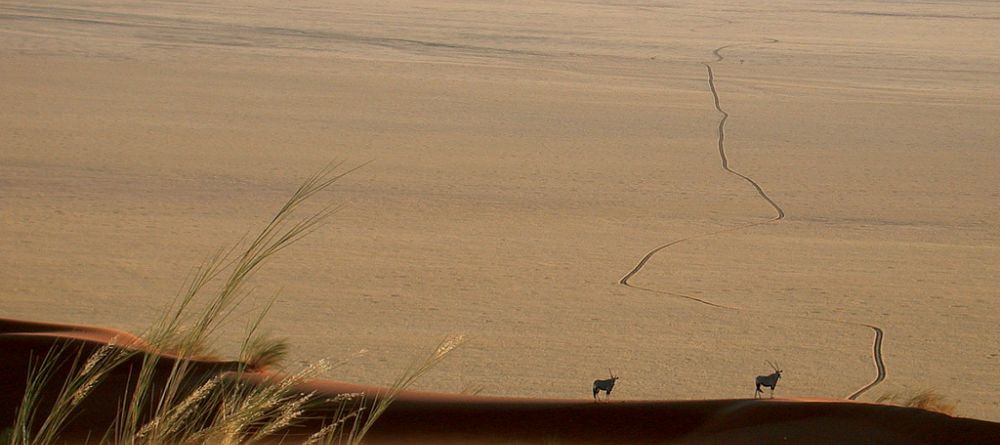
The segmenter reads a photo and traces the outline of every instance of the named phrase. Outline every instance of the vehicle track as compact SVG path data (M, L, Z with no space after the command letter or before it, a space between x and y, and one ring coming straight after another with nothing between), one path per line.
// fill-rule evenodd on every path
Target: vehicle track
M729 173L742 179L748 183L756 190L757 194L769 204L776 215L766 220L749 223L675 240L656 247L645 254L632 270L631 270L619 280L619 284L634 289L686 299L716 308L740 311L750 311L745 309L723 305L689 295L659 290L633 285L628 281L639 272L654 255L667 248L689 241L779 221L785 218L785 212L764 190L754 179L731 168L725 148L725 125L730 115L722 108L719 94L715 84L715 76L711 64L724 61L721 51L734 45L725 45L712 50L716 60L703 63L707 71L709 88L713 95L715 109L721 114L717 132L718 136L717 143L722 168ZM854 400L858 397L883 381L887 375L881 350L884 333L882 329L873 325L835 320L823 320L827 321L871 328L875 333L873 348L873 359L877 369L877 375L874 380L847 397L848 400ZM777 39L769 39L767 43L778 43ZM815 321L822 320L818 318L800 317Z
M725 149L725 125L730 115L721 106L721 101L715 85L714 73L710 64L711 62L704 63L708 71L708 83L713 96L716 110L722 114L718 127L718 147L723 169L729 173L743 179L752 185L760 196L767 201L776 212L776 216L768 220L755 222L676 240L670 242L657 247L647 253L632 270L619 280L619 284L632 287L628 282L631 277L638 273L653 256L662 250L685 241L712 236L719 234L748 228L781 220L785 217L785 211L770 198L759 184L751 178L734 170L729 166L729 162ZM714 50L713 53L717 59L713 62L718 62L724 59L720 51L733 45L725 45ZM723 307L716 304L696 299L695 300L712 306ZM778 43L772 39L771 43Z
M856 400L858 396L866 392L884 380L886 376L886 371L882 356L881 350L883 335L883 331L879 327L872 325L865 325L875 331L875 337L873 349L873 357L877 370L877 377L872 382L856 391L847 397L848 400Z

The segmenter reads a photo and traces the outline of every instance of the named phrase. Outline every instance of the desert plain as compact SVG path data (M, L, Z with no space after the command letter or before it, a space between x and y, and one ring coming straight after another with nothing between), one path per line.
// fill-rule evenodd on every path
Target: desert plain
M211 253L262 227L303 178L335 158L351 166L367 163L317 200L342 206L328 224L282 253L254 278L255 296L217 340L220 355L233 354L247 316L275 298L265 326L293 346L289 367L368 349L330 377L378 386L391 383L414 357L450 333L464 333L469 342L417 383L417 389L454 393L473 389L485 395L588 400L593 379L619 374L613 400L686 400L752 398L754 376L769 373L768 359L784 370L776 396L843 399L876 380L874 327L880 328L885 379L857 396L861 402L930 388L954 403L960 416L1000 422L1000 62L1000 5L986 1L620 1L188 1L148 2L0 0L0 318L94 325L138 332L149 326ZM626 280L644 256L667 243Z

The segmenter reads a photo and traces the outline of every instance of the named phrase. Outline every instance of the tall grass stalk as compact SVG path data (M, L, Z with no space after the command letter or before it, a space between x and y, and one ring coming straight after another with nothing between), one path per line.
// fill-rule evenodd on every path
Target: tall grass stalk
M44 357L38 358L33 356L29 357L28 370L25 389L21 405L19 405L15 421L11 428L8 438L10 445L27 445L35 443L35 435L44 436L45 432L40 429L36 432L34 428L36 417L36 407L41 404L41 399L53 376L56 367L60 361L59 358L66 349L66 343L52 347Z
M231 362L232 368L205 370L204 363L196 360L208 351L209 340L239 305L250 296L245 283L273 256L313 231L339 208L331 205L299 219L293 214L302 204L360 166L341 172L342 163L333 163L306 179L258 234L227 249L219 249L194 271L180 294L151 329L143 335L152 351L144 353L134 348L106 345L82 361L82 350L70 358L69 373L44 419L35 418L43 411L42 400L58 371L65 368L66 345L54 347L46 356L31 362L26 390L8 441L12 445L47 445L55 443L72 413L111 372L139 354L137 369L129 369L127 397L120 401L117 419L99 442L121 445L180 443L252 444L295 424L307 409L319 403L315 394L298 392L295 388L329 368L324 360L298 373L252 384L240 377L253 368L276 364L287 353L287 343L259 335L259 324L270 308L270 303L250 325L241 346L240 362ZM339 399L334 418L306 441L327 443L347 432L350 443L358 443L399 392L436 364L461 342L460 338L445 339L424 361L415 362L375 404L369 415L361 416L365 404L353 405ZM221 283L203 306L195 308L215 282ZM169 372L163 373L162 361L169 360Z
M361 414L364 410L363 402L357 403L363 400L364 394L356 393L358 394L342 394L332 399L324 401L327 406L333 405L335 409L331 416L329 416L329 422L308 437L301 443L304 445L315 445L319 444L330 445L343 443L343 433L347 424L354 424L352 430L356 430L357 422Z
M155 418L180 402L177 397L185 390L190 390L191 380L197 385L203 384L197 376L192 376L190 359L208 351L207 340L217 329L249 295L245 290L246 282L274 255L313 231L322 222L332 215L338 207L329 205L315 213L296 219L293 213L306 201L359 167L338 172L343 162L330 164L305 180L258 234L240 249L241 242L228 249L221 249L196 269L183 294L147 336L152 344L161 350L176 355L162 391L152 399L152 380L161 357L157 354L147 354L139 371L135 390L117 435L120 443L130 437L134 438L151 411ZM208 284L221 277L222 282L215 294L209 297L207 303L199 309L192 311L192 307L206 291ZM242 349L246 350L261 319L266 314L265 310L244 339ZM147 436L157 440L168 439L154 430ZM177 429L164 425L168 431ZM240 366L239 372L245 372L244 366Z
M356 444L360 442L378 419L401 392L412 385L416 380L438 364L451 352L464 343L464 337L460 335L453 335L445 338L426 356L414 360L404 372L389 388L385 393L376 398L372 411L366 418L351 443Z
M97 349L83 361L84 347L72 348L69 342L58 342L39 360L29 360L29 367L24 395L18 409L10 440L10 445L48 445L56 441L70 417L83 400L88 397L93 389L102 383L111 371L131 355L131 351L112 344L105 345ZM36 417L53 380L61 369L66 369L66 374L46 416L40 419Z
M240 350L239 361L246 364L250 369L263 369L280 364L288 354L290 348L287 339L274 338L266 334L260 332L260 325L273 305L275 299L272 298L267 304L248 325Z
M293 214L305 201L334 184L338 180L355 169L338 172L343 163L332 163L304 181L259 233L241 248L242 241L228 249L221 249L195 270L185 290L165 315L146 336L160 351L173 353L177 359L173 361L162 390L152 395L154 373L162 356L158 354L146 354L136 380L136 388L115 433L118 443L126 443L142 429L144 421L150 417L160 420L156 425L164 430L147 430L144 436L156 441L169 439L164 434L178 431L162 421L171 418L162 416L180 402L179 396L192 387L204 384L202 377L191 375L191 359L207 352L207 340L216 330L249 295L245 290L245 284L259 269L271 257L312 231L336 210L337 206L327 206L315 213L296 219ZM197 310L191 308L206 291L209 284L221 278L222 283L204 306ZM242 349L246 350L263 315L263 312L244 339ZM239 365L238 373L246 370L244 365Z

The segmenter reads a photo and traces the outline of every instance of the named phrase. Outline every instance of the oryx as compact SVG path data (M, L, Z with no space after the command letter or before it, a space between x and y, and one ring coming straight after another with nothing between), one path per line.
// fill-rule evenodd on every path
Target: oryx
M595 380L593 384L593 396L595 400L598 400L598 393L602 390L606 392L606 399L609 399L615 384L619 377L614 375L609 368L610 379L601 380Z
M763 376L757 376L755 380L756 385L755 398L759 398L759 394L762 394L761 386L767 387L771 389L771 398L773 398L773 392L776 385L781 376L781 371L778 366L770 361L765 362L772 367L775 372L769 375Z

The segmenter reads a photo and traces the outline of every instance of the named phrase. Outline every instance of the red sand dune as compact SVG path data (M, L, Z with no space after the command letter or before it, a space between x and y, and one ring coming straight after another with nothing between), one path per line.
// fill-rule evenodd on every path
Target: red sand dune
M606 443L735 444L806 443L811 445L858 443L893 444L979 444L1000 443L1000 423L947 416L918 409L832 400L743 400L594 402L590 400L544 400L470 396L404 391L368 434L366 443L380 444L555 443ZM0 425L10 425L23 392L29 357L44 355L56 342L65 341L88 352L112 341L132 347L143 347L143 341L129 334L107 329L0 319ZM81 406L81 412L66 429L66 438L84 438L91 430L103 432L114 418L115 405L121 399L129 373L128 367L138 365L138 357L122 365ZM308 382L303 388L332 396L345 393L375 394L385 389L324 380ZM235 362L197 360L199 372L206 374L229 372ZM320 427L317 422L303 424L285 432L286 438L306 435ZM276 375L261 371L241 377L254 383ZM173 360L167 356L160 364L164 376Z

